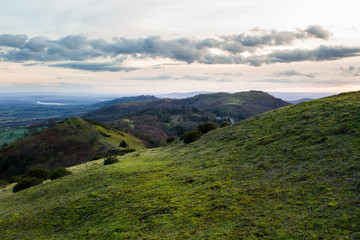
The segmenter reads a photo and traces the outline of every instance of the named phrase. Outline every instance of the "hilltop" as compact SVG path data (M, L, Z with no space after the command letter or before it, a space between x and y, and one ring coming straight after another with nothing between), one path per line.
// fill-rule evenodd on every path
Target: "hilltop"
M127 97L117 98L112 100L99 102L100 103L93 104L93 106L97 108L101 108L115 105L123 103L131 102L144 101L149 100L153 100L158 99L154 96L146 95L139 95L141 96Z
M13 239L55 238L60 239L266 239L358 239L360 235L360 183L360 160L360 92L353 92L283 107L246 119L232 126L211 131L194 143L186 144L178 140L165 147L140 151L119 157L120 162L109 166L104 166L102 159L70 168L74 173L61 179L48 182L13 194L9 185L0 194L0 230L4 238Z
M226 121L236 122L261 113L290 104L285 102L266 93L259 91L250 91L232 94L226 93L201 94L196 96L184 99L159 99L143 101L123 103L95 110L85 114L85 117L101 122L105 122L113 127L127 131L138 137L143 139L156 146L162 145L169 136L181 136L187 131L195 129L200 123L208 121L219 123Z
M91 160L96 156L103 156L114 150L119 149L119 144L123 139L127 142L130 148L138 149L146 147L142 141L126 133L119 131L97 122L80 118L70 118L38 132L30 136L25 137L10 145L0 149L0 174L1 178L5 178L14 175L23 173L30 168L39 167L52 168L62 166L71 166Z

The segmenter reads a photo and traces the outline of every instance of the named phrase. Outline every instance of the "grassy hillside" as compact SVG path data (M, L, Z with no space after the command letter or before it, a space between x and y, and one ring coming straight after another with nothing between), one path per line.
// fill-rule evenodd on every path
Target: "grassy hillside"
M129 132L149 142L154 146L158 146L164 143L167 138L171 136L181 136L187 131L195 129L201 123L208 121L217 122L226 121L238 121L289 104L266 93L258 91L250 91L232 94L226 93L202 94L185 99L160 99L128 103L120 104L95 110L84 116L97 121L106 122L112 126Z
M177 140L168 146L156 149L142 150L119 158L120 163L104 166L102 159L71 168L74 174L12 194L10 185L0 193L0 231L4 239L183 239L360 239L360 227L360 92L354 92L284 107L244 120L233 126L212 131L193 143L187 145Z
M60 166L70 166L91 160L95 156L99 154L105 154L113 149L117 149L121 141L125 140L131 148L139 149L144 147L144 143L140 140L126 133L110 128L105 125L92 121L79 118L72 118L61 122L51 127L42 130L30 136L23 138L12 144L0 149L0 174L1 178L5 178L14 175L23 173L30 168L39 167L52 168Z

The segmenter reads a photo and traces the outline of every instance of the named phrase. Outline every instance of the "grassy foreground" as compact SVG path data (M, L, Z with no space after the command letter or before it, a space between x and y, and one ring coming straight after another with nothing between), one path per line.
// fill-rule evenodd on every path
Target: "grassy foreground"
M102 159L70 168L75 173L13 194L10 186L0 191L0 230L2 239L360 239L360 91L303 103L282 108L245 120L233 126L213 131L200 138L197 142L186 145L178 140L166 147L148 150L143 150L120 157L120 163L104 166Z

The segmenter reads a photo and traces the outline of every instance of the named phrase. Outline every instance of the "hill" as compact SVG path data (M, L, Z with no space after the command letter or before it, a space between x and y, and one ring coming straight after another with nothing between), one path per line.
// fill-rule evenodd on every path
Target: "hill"
M30 168L39 167L52 168L60 166L70 166L91 160L97 155L106 154L110 151L118 149L119 144L123 139L128 143L131 148L137 149L145 147L142 141L126 133L116 130L94 121L86 120L79 118L71 118L56 124L48 128L42 130L30 136L25 137L10 145L0 150L0 174L1 178L6 178L10 176L23 173Z
M284 107L242 121L234 125L207 133L194 143L184 144L178 140L165 147L142 151L119 157L120 162L109 166L104 166L102 159L71 168L74 174L12 194L10 186L0 192L0 230L4 239L67 239L71 238L78 239L358 239L360 226L360 160L360 92L354 92Z
M184 99L158 99L150 101L143 101L120 104L95 110L85 115L85 117L98 121L105 122L114 127L129 132L134 135L147 141L153 145L158 146L164 143L167 138L171 136L181 136L184 132L195 129L202 122L210 121L219 123L223 121L230 121L234 122L280 107L285 106L289 104L266 93L258 91L250 91L232 94L228 93L201 94L196 96Z
M104 101L97 103L93 105L94 107L101 108L106 107L123 103L131 102L144 101L149 100L153 100L158 99L154 96L146 95L142 95L138 96L130 97L125 97L119 98L112 100L108 101Z

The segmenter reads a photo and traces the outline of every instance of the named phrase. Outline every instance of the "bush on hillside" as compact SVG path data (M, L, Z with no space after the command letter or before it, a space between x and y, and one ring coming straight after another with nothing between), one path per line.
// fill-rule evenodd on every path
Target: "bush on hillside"
M222 122L221 121L220 128L231 126L231 123L226 121Z
M168 138L167 138L166 142L169 143L173 142L175 139L175 137L173 136Z
M202 132L198 130L194 130L187 132L182 136L183 141L187 144L195 141L201 137L202 136Z
M0 180L0 188L2 188L9 184L6 180Z
M14 186L13 191L15 193L24 189L26 189L33 186L41 184L43 181L43 179L34 177L26 177L22 179Z
M122 140L119 145L119 147L127 148L129 145L127 144L125 140Z
M206 123L199 124L198 129L204 134L208 133L209 132L218 128L218 127L215 123L211 122L204 122Z
M60 178L65 176L68 175L72 174L72 172L63 167L57 167L59 168L52 169L50 172L50 179L52 180Z
M25 175L25 177L36 178L45 180L50 178L50 173L47 169L43 168L36 168L29 170Z
M119 160L114 156L109 156L111 157L107 157L104 161L104 165L108 165L113 164L119 162Z
M22 176L18 175L13 175L15 176L11 176L8 180L9 183L13 183L18 182L22 179Z

